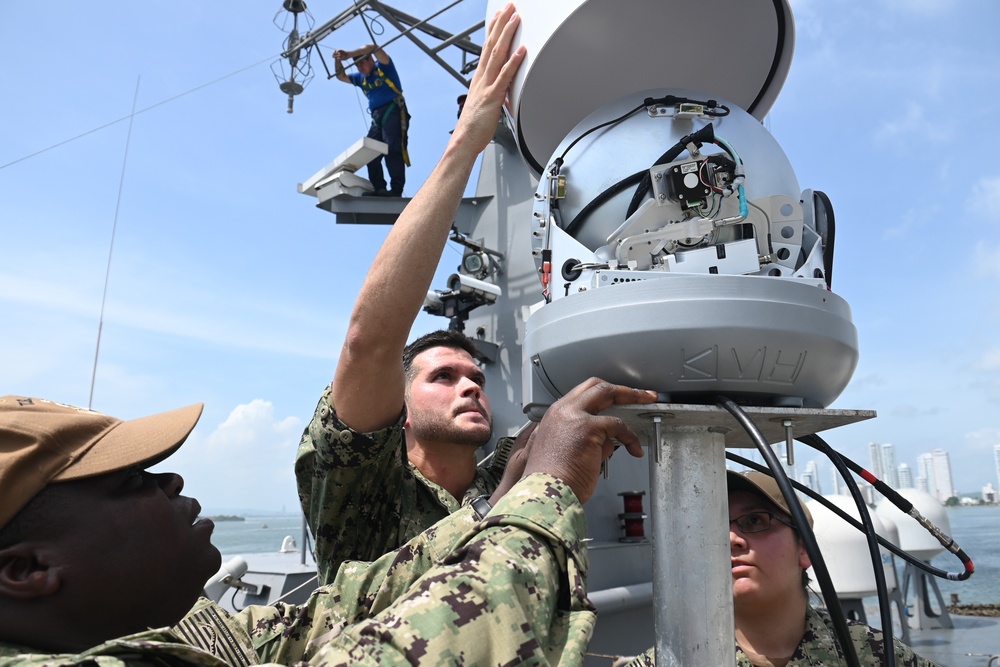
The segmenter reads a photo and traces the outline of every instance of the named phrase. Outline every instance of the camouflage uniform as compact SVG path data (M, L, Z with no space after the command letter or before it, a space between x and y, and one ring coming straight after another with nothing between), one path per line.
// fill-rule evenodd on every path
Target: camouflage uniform
M362 665L580 665L596 618L585 591L587 557L582 541L587 528L583 510L570 487L553 477L538 472L519 482L480 523L469 507L457 512L397 550L374 563L346 562L332 585L319 588L302 607L284 604L252 607L232 615L204 598L175 627L152 630L111 641L75 655L44 655L29 648L0 643L0 667L84 666L121 667L126 665L219 667L257 664Z
M403 544L460 507L455 498L447 491L422 475L407 457L403 427L406 417L405 411L394 425L376 432L364 434L354 431L337 417L328 386L321 397L312 420L305 430L298 449L295 468L299 497L315 540L315 550L321 584L329 583L342 562L349 560L372 561ZM482 494L492 494L500 481L512 441L503 437L497 444L496 453L488 467L479 468L463 500L463 505Z
M806 630L794 654L788 662L786 667L819 667L844 664L844 658L837 645L833 625L828 613L809 607L806 618ZM884 664L883 633L864 624L849 621L848 625L861 666L879 667ZM917 655L907 646L894 638L896 665L900 667L938 667L934 663ZM653 667L653 648L628 663L627 667ZM771 665L771 663L754 663L746 653L736 644L736 666L741 667L753 667L757 664Z

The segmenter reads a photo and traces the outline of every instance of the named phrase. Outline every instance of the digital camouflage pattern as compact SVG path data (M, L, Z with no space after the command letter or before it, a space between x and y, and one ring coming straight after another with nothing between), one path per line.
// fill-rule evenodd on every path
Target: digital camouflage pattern
M295 466L299 497L315 541L315 550L321 584L329 583L342 562L349 560L372 561L403 544L460 507L459 502L447 491L424 476L407 458L403 428L406 417L405 411L394 426L367 434L357 433L338 419L331 397L329 385L321 396L315 412L300 441ZM501 438L490 464L479 468L463 499L463 505L483 494L492 494L500 481L512 441L508 438Z
M541 473L523 479L501 500L485 520L477 522L470 508L464 508L375 563L346 562L332 584L318 589L304 605L255 606L233 615L204 598L175 627L152 630L106 643L76 655L44 655L29 648L0 644L0 667L112 667L139 666L214 667L262 664L339 666L344 665L450 665L470 667L481 665L580 665L596 616L585 595L586 556L582 542L587 528L583 510L571 489L558 479Z
M845 660L836 642L833 625L828 614L810 607L807 612L805 634L786 667L826 667L845 664ZM849 621L848 625L860 664L866 667L880 667L884 664L883 633L864 624ZM896 665L900 667L939 667L934 663L917 655L910 648L894 638ZM771 663L756 663L736 644L736 667L762 667ZM654 667L653 648L628 663L627 667Z

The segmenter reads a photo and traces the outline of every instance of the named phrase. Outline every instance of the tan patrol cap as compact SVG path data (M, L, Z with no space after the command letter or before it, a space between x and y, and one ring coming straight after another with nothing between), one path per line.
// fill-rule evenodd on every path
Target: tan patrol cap
M81 408L36 398L5 396L0 398L0 529L4 526L50 483L89 477L141 464L150 465L166 458L181 445L193 429L203 411L203 404L197 404L137 419L126 421Z
M743 490L763 496L791 518L792 514L776 481L771 476L758 471L750 470L739 472L727 470L727 485L729 490ZM799 504L803 511L810 527L813 526L813 518L808 508L799 500Z

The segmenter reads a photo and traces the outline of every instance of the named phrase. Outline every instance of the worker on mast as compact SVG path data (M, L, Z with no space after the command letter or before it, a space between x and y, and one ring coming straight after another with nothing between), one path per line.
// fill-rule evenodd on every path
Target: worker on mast
M335 75L338 80L360 87L368 99L371 124L367 137L387 143L388 151L384 159L389 176L388 188L380 156L368 163L368 175L374 189L363 195L402 197L405 180L405 167L410 165L407 149L408 124L410 116L406 108L400 78L393 62L384 50L373 44L353 50L335 50L333 54L335 61ZM342 62L351 57L357 70L348 74Z

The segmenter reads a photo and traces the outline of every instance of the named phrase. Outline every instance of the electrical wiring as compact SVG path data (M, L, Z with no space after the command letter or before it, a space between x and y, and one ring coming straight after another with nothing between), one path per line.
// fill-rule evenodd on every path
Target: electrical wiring
M670 95L659 98L645 98L642 103L629 110L617 117L594 126L581 133L566 147L556 161L562 163L570 151L583 139L599 129L621 123L642 109L657 105L675 106L686 102L703 106L703 115L712 118L725 117L730 111L728 107L720 104L715 100L701 101ZM642 197L650 190L648 173L638 172L623 179L603 192L593 201L583 208L580 212L569 224L565 231L576 230L586 219L596 206L617 194L628 185L632 185L632 179L639 178L639 184L625 217L632 215ZM653 165L673 160L687 144L687 136L678 143L680 148L673 157L665 159L678 146L676 146L662 156ZM705 132L704 128L688 137L699 136ZM713 131L709 129L707 134L711 135ZM712 128L710 123L707 127Z
M852 517L818 493L800 483L792 482L792 487L811 497L866 536L876 584L882 628L892 628L892 623L887 586L878 545L880 545L906 562L936 577L957 581L968 579L976 571L972 560L956 542L915 509L912 503L882 481L853 461L832 449L819 435L811 434L795 439L826 455L834 465L847 485L857 506L861 522ZM958 557L965 569L960 572L947 572L909 554L876 533L867 507L851 472L855 473L878 490L890 502L903 512L913 518L932 534L944 548ZM774 475L768 468L727 451L726 458L755 470ZM885 661L888 667L894 667L895 661L891 632L883 632Z
M876 535L876 539L881 546L906 562L936 577L956 581L967 579L973 572L966 571L953 573L933 566L926 562L915 557L881 536ZM793 480L792 484L795 489L809 496L837 515L841 519L859 531L864 531L864 526L856 519L807 486ZM744 466L765 473L769 473L769 469L765 466L728 451L725 458ZM795 438L802 443L809 445L803 438Z
M827 567L801 505L797 502L792 485L784 471L774 452L768 444L760 430L743 409L732 399L721 395L716 397L716 403L731 414L751 438L770 468L771 474L778 485L792 515L815 572L834 627L834 634L849 667L861 666L838 598L832 584Z
M646 171L644 170L632 174L620 180L600 193L584 206L570 222L569 222L563 230L572 235L576 232L596 209L617 195L631 187L639 183Z
M941 570L908 555L898 554L909 562L934 576L954 581L962 581L968 579L975 571L974 563L965 551L948 535L942 531L916 509L913 504L871 473L852 460L838 453L838 457L843 461L846 467L870 484L890 502L900 510L915 520L931 534L948 551L956 556L964 566L963 571L952 573ZM805 444L822 452L821 447L830 447L819 435L813 434L796 439ZM898 552L880 540L881 543L895 553Z
M895 667L895 659L891 629L892 628L891 610L888 603L888 590L877 537L870 514L867 510L864 499L857 485L839 454L824 442L817 442L811 446L827 456L844 479L855 503L862 523L862 531L866 539L876 584L876 592L879 600L881 627L890 629L883 633L884 654L887 667Z
M648 106L645 102L616 118L597 125L587 130L571 142L558 158L563 161L569 152L580 140L601 128L617 124L630 117L640 110Z
M614 119L606 121L588 129L570 143L558 158L563 161L569 152L580 140L599 129L617 124L627 119L642 109L657 105L674 106L686 103L696 104L703 107L703 115L714 118L727 116L731 110L725 105L720 105L716 100L701 101L670 95L659 98L645 98L642 103Z

